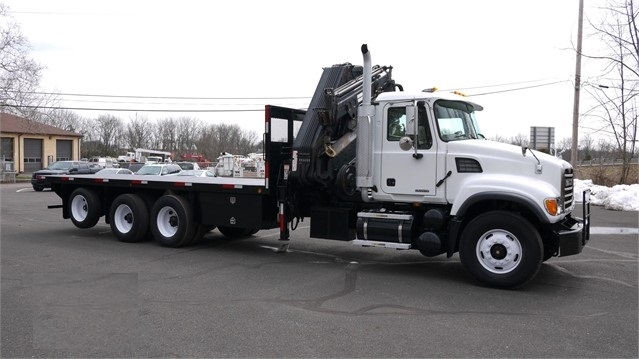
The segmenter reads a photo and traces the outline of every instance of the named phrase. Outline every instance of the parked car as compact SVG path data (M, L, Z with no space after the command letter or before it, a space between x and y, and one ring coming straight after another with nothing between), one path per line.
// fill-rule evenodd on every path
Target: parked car
M164 164L146 164L139 169L136 173L138 175L164 175L175 174L181 172L182 170L180 166L176 164L170 163Z
M203 170L199 169L201 170L184 170L178 173L172 175L177 176L185 176L204 177L215 177L215 174L211 171L207 170Z
M183 170L201 170L200 165L199 167L198 163L192 162L176 162L182 169Z
M41 191L46 188L51 188L50 180L48 182L46 175L85 174L93 174L97 171L92 170L89 162L73 161L56 161L48 167L44 169L36 171L32 173L31 182L32 186L35 191Z
M124 168L105 168L95 173L97 174L96 175L118 174L135 174L130 169Z

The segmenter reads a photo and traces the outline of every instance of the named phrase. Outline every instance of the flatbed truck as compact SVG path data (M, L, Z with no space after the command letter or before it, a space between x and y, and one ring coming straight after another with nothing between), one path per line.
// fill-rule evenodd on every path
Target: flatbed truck
M474 113L483 107L461 95L437 91L407 92L392 79L392 66L372 66L368 46L362 46L363 66L344 63L325 68L307 110L266 105L263 147L264 175L259 177L185 177L126 175L82 176L51 176L52 189L63 202L49 208L62 208L62 216L79 228L92 228L103 216L117 240L134 243L151 237L164 247L183 247L216 227L226 237L250 236L260 230L279 228L280 252L286 252L292 231L302 219L310 218L310 237L347 241L356 245L418 251L425 256L452 255L457 253L466 271L482 285L503 288L519 288L534 279L544 261L553 257L579 254L589 240L590 226L589 192L574 193L574 171L568 162L532 149L489 141L481 133ZM583 203L582 217L573 216L577 196L581 196Z

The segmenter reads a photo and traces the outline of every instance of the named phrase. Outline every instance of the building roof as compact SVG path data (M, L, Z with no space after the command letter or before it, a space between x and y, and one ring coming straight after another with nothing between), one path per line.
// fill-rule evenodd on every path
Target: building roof
M20 117L10 114L4 113L0 113L0 132L4 133L23 134L52 135L59 136L80 137L84 137L81 134L61 129L56 127Z

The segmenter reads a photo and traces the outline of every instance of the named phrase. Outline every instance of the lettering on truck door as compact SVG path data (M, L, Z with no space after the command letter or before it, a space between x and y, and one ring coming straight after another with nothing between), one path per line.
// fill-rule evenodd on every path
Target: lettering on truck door
M434 143L425 108L421 105L418 115L419 119L418 130L417 153L422 158L415 158L414 154L416 153L414 148L407 151L401 149L399 144L400 138L405 137L407 123L406 114L406 106L413 106L412 103L399 105L395 104L387 106L384 112L384 119L382 127L381 180L382 191L389 194L415 195L422 196L437 196L437 190L435 186L437 173L436 144Z

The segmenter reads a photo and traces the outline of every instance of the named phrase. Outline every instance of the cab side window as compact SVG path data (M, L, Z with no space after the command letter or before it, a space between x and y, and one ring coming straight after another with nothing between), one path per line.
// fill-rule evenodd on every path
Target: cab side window
M426 108L423 106L418 106L418 116L419 120L418 125L418 138L417 142L418 144L417 149L427 149L431 148L433 143L431 130L430 129L426 111Z
M387 117L387 141L398 141L404 136L406 127L406 111L405 107L393 107L388 110Z
M392 107L388 109L387 118L386 139L389 141L398 141L405 136L406 130L406 109L403 105L402 107ZM428 149L432 147L432 136L429 125L425 107L420 106L418 112L419 121L418 124L417 149Z

